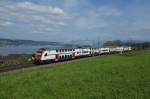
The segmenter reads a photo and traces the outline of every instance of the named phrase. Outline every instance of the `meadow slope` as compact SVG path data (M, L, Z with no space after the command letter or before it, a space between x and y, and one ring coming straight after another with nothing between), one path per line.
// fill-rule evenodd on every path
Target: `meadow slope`
M0 99L150 99L150 51L142 51L120 55L119 54L115 55L103 56L96 58L83 60L81 61L60 65L53 68L46 68L29 71L24 72L5 75L0 75Z

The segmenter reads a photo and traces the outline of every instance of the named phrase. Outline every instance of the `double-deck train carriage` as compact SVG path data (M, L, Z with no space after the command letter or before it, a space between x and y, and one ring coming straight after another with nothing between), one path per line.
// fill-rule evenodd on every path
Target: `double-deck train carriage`
M95 53L95 49L94 48L90 48L90 56L93 56Z
M75 49L71 48L73 49L69 48L71 49L62 48L64 49L55 49L57 53L57 57L58 55L57 60L63 60L75 58Z
M87 56L91 56L91 49L89 48L83 48L82 51L82 55L83 57Z
M124 52L128 51L128 47L124 47L123 50Z
M100 51L99 48L94 48L94 55L100 55Z
M116 52L122 52L131 51L132 50L130 46L129 47L125 47L121 46L123 47L118 47L114 48L116 49Z
M35 63L41 63L47 61L51 61L55 59L56 55L57 54L55 50L51 50L47 48L42 48L38 50L35 54L34 59Z
M90 48L90 56L100 55L99 54L99 49L97 48Z
M80 48L76 48L74 52L76 58L78 58L82 56L82 49Z
M126 52L127 51L131 51L131 47L124 47L124 51Z
M131 51L132 49L131 45L130 47L129 45L128 50Z
M110 48L100 48L100 54L109 54L110 52Z
M87 56L91 56L92 52L91 48L76 48L74 52L75 52L75 57L77 58Z
M41 48L43 49L39 49L36 53L34 59L35 63L40 63L49 62L63 60L75 58L75 49L53 49Z
M123 52L124 51L124 47L116 47L116 52Z
M110 53L116 53L116 47L111 47L110 49Z

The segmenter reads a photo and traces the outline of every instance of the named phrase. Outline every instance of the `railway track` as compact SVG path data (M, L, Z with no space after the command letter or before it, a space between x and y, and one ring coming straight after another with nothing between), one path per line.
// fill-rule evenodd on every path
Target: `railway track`
M92 59L100 56L94 56L92 57L78 58L79 59L68 60L55 62L48 64L37 65L33 64L20 65L10 66L1 67L0 70L0 75L11 73L16 72L20 72L24 71L37 69L40 68L44 68L53 67L59 64L62 64L74 62L82 60Z

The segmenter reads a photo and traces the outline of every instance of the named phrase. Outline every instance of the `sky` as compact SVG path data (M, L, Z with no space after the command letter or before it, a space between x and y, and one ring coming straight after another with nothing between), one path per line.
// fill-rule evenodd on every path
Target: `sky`
M23 39L41 41L51 41L68 42L80 40L100 40L98 41L113 40L119 39L122 40L131 40L150 41L150 0L0 0L0 38Z

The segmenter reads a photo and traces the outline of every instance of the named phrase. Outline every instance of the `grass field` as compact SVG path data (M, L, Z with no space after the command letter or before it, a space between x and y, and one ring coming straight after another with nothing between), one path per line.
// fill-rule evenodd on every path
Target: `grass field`
M5 75L0 75L0 99L150 99L150 51L144 51L140 52L137 52L120 55L113 55L98 57L99 58L88 59L80 61L57 66L52 68L45 68L31 71L27 71L22 73L18 73Z

